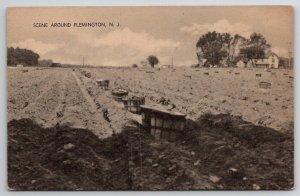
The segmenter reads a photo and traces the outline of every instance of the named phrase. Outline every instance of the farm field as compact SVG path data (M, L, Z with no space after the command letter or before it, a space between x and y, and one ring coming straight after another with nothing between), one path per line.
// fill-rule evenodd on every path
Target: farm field
M44 68L8 68L8 146L9 176L20 176L9 182L9 187L13 189L42 190L52 189L88 190L159 189L182 190L195 189L281 189L293 186L293 116L294 118L293 70L274 70L267 72L262 69L229 69L225 68L197 69L179 67L175 69L113 68ZM172 106L175 110L187 115L187 127L180 140L173 143L156 140L139 126L140 116L126 111L120 103L113 100L111 89L123 88L132 94L146 97L146 104L159 103ZM96 79L109 79L110 83L107 92L96 85ZM271 89L260 89L258 83L263 81L271 83ZM104 118L102 110L108 110L108 119ZM90 78L82 74L83 70L92 74ZM35 175L28 175L34 170ZM255 75L261 73L261 78ZM21 167L20 161L24 162Z
M249 121L255 124L270 127L282 132L289 131L293 122L294 93L293 88L293 74L292 70L272 70L272 72L267 72L262 69L235 69L219 68L204 69L176 68L176 70L168 69L153 70L133 69L102 69L98 71L91 69L85 69L90 72L94 78L109 78L112 82L112 88L123 88L135 94L145 96L146 98L146 103L159 102L163 100L169 100L170 104L175 104L177 111L187 114L188 118L195 120L203 114L208 112L214 114L225 113L229 113L236 116L241 116L244 120ZM259 82L271 82L271 89L263 89L259 88ZM261 77L256 77L256 74L261 74Z

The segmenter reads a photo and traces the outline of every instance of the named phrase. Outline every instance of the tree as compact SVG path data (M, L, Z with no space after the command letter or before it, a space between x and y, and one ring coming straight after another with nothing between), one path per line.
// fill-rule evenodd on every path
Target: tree
M41 59L43 60L39 60L38 63L39 66L47 66L48 67L52 65L53 61L50 59Z
M155 67L153 66L159 63L159 62L158 58L155 56L151 55L147 58L149 65L150 63L151 67Z
M253 65L255 62L255 60L261 59L265 58L266 52L270 49L270 45L269 45L264 37L260 34L254 32L254 33L251 34L250 39L249 38L246 42L246 46L245 47L241 49L241 57L247 61L250 61Z
M238 34L237 34L235 35L234 35L230 42L228 50L228 54L227 63L229 67L233 67L236 66L237 62L242 59L240 54L241 48L243 48L245 46L246 42L247 39L242 36Z
M220 61L225 59L228 55L228 49L231 39L231 37L229 33L218 33L214 31L215 32L209 32L201 36L198 41L196 45L196 46L199 51L200 48L200 52L197 53L198 59L202 58L206 59L204 66L214 65L220 65Z
M28 66L34 66L38 65L38 60L40 56L36 53L30 50L26 49L21 49L17 47L16 49L12 47L8 48L7 49L7 65L10 66L14 66L18 64L22 64Z

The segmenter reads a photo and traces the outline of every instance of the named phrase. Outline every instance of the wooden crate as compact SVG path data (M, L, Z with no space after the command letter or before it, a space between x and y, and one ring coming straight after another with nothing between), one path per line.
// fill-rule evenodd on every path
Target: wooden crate
M101 89L103 89L107 90L109 85L109 80L103 79L100 79L96 80L97 85L101 87Z
M267 82L259 82L259 86L260 88L269 89L271 88L271 83Z
M181 113L166 110L162 106L158 105L147 106L145 105L141 105L142 123L145 129L148 130L151 135L156 139L161 139L169 141L176 141L185 127L186 119L185 120L186 115Z
M141 108L140 106L145 104L145 97L140 97L132 96L134 97L124 98L122 99L124 106L127 110L133 113L135 113L140 114L141 112Z

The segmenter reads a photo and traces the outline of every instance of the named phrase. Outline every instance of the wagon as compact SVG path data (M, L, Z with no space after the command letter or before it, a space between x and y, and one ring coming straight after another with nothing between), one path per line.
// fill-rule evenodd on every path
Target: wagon
M105 79L100 79L96 80L97 85L101 87L101 89L103 89L107 90L109 85L109 80Z
M269 89L271 88L271 83L267 82L259 82L259 86L260 88Z
M158 140L161 139L169 141L176 141L181 134L184 130L186 122L186 115L181 113L167 110L162 106L160 105L141 105L142 123L143 127L156 139Z
M116 89L112 91L113 98L117 101L122 101L122 99L126 97L128 95L128 91L127 91L123 89Z
M133 96L131 97L123 98L122 100L125 108L129 111L133 113L140 114L141 112L141 108L140 106L145 104L145 97L141 97Z

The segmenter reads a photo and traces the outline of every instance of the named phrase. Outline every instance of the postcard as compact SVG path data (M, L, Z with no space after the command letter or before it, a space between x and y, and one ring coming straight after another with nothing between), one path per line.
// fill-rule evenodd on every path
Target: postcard
M8 190L145 190L289 190L294 188L294 115L293 6L284 6L126 6L118 7L7 7L7 75L8 177Z

